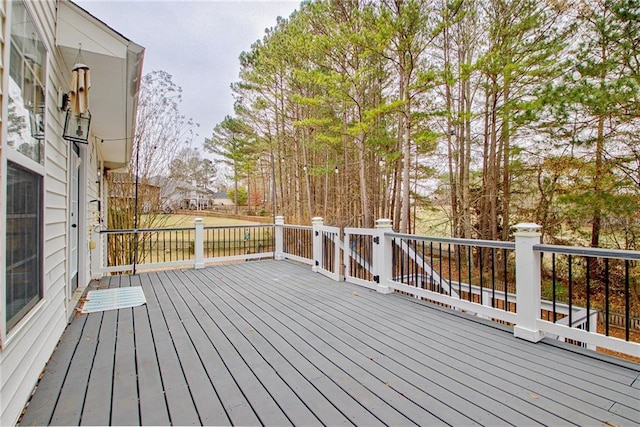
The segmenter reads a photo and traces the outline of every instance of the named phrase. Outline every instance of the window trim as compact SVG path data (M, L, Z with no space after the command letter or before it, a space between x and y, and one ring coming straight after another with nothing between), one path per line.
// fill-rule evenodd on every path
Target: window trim
M25 0L8 0L9 6L7 12L7 17L13 17L13 6L17 3L21 3L29 20L33 27L33 34L38 40L42 47L44 56L41 63L35 63L43 68L42 80L37 76L33 75L34 79L38 79L38 83L41 84L44 108L42 120L43 130L43 136L42 140L36 140L36 144L41 145L38 147L39 153L39 158L37 161L25 154L20 153L17 147L10 147L8 143L8 132L3 133L3 147L11 149L38 164L44 165L46 157L45 149L46 143L48 111L47 104L48 100L47 87L49 68L49 51L34 18L35 14L31 12L29 2ZM13 81L21 90L21 99L24 100L26 87L22 87L23 82L16 82L11 76L11 53L13 49L13 34L11 28L13 24L9 19L9 25L5 25L7 28L4 42L6 51L5 62L6 66L5 71L7 78L3 83L3 91L6 95L7 105L3 112L7 112L8 117L9 81ZM24 79L28 69L33 73L34 67L24 62L29 62L27 58L27 52L16 48L16 51L20 53L20 77ZM32 110L27 110L29 114L27 126L31 130Z
M21 2L33 24L37 35L43 43L44 49L44 57L43 61L44 71L43 82L45 111L44 116L44 127L45 131L42 152L42 164L21 153L16 149L8 145L7 126L2 126L0 137L0 207L0 262L0 278L2 279L0 287L0 349L5 349L16 337L21 335L21 331L31 323L32 319L38 315L46 303L46 255L45 251L46 231L46 195L47 181L46 166L48 162L46 153L48 134L47 127L50 99L49 89L50 63L50 52L47 46L46 39L42 37L42 31L38 26L29 2L22 0L11 0L6 2L5 15L7 19L3 29L3 44L2 61L5 65L1 83L4 94L1 105L2 117L6 117L8 110L8 91L10 77L11 37L11 18L14 3ZM9 161L40 177L41 181L41 189L40 200L41 204L40 233L40 250L41 254L40 267L40 298L11 329L7 331L7 295L6 288L7 260L6 256L7 230L7 201L8 169Z

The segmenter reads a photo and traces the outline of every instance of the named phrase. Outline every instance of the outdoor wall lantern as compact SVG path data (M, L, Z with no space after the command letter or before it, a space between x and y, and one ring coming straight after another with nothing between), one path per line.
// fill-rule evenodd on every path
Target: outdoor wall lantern
M89 132L91 119L91 115L88 111L82 114L79 113L75 114L70 107L69 109L67 109L63 133L63 138L66 140L81 143L88 144Z

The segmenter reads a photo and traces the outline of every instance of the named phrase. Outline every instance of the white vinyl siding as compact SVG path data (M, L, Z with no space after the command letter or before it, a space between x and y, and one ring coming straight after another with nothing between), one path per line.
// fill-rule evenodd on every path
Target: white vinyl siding
M46 126L44 148L44 196L44 224L42 245L44 253L43 276L43 299L7 334L6 325L2 333L2 349L0 353L0 363L2 370L0 381L0 425L11 425L15 423L66 325L67 315L65 303L66 255L67 244L66 229L67 144L61 139L60 112L56 106L57 98L56 88L64 86L54 43L56 4L54 0L25 3L48 53L46 67ZM7 88L8 76L3 72L2 88ZM0 231L5 232L6 220L3 213ZM6 168L7 154L2 155L2 168ZM6 170L2 182L2 190L6 191ZM6 38L8 32L5 25L3 32ZM5 1L8 13L11 6ZM3 138L6 138L6 129L3 129ZM8 55L4 54L3 58L8 59Z
M42 175L44 219L41 241L44 258L42 268L42 299L12 328L8 328L4 319L0 323L0 426L16 424L21 412L74 311L80 292L70 293L70 202L69 191L72 173L77 173L76 163L70 164L71 145L61 137L66 112L59 106L59 94L68 91L71 65L63 59L64 53L56 43L57 21L59 9L72 10L71 21L64 24L71 29L74 24L90 25L87 29L105 33L105 27L98 21L83 14L81 10L63 0L26 0L25 5L47 52L45 82L45 115L44 160L43 164L28 159L16 150L7 147L7 130L4 125L7 113L7 100L5 94L9 83L8 68L11 1L0 0L0 95L2 102L0 121L2 140L0 147L0 249L0 277L6 277L5 241L6 237L6 209L7 161L14 161ZM89 250L89 242L93 237L94 228L99 225L98 203L90 201L101 198L98 171L104 160L95 138L91 137L88 144L80 144L80 178L78 260L78 286L81 291L91 280L91 259L100 252ZM0 320L6 317L4 282L0 287ZM73 33L80 43L83 37L94 37L85 33ZM111 69L103 64L103 75L109 76ZM127 41L117 38L127 54ZM102 216L106 219L104 198L102 198ZM99 105L97 97L92 99L92 105ZM122 97L122 107L126 108L126 100Z

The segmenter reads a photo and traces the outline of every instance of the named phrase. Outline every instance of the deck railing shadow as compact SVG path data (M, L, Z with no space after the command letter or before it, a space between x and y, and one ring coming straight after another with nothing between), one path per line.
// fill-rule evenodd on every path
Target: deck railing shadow
M539 227L534 224L515 225L515 242L506 242L420 236L393 232L389 220L378 220L374 229L349 228L341 229L324 225L322 218L314 218L311 226L287 225L282 217L276 217L275 223L268 225L205 227L201 219L196 219L193 227L181 228L124 230L97 230L95 240L100 241L92 269L100 274L135 273L139 271L181 267L203 268L207 264L272 258L278 260L289 259L310 265L312 270L335 280L343 280L383 293L397 292L513 327L514 335L535 342L547 337L593 349L602 348L640 358L640 317L633 303L639 294L640 252L545 245L540 242Z

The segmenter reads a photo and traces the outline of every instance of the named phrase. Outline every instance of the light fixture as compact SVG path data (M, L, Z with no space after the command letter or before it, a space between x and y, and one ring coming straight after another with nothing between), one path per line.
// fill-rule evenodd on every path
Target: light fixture
M62 93L59 98L60 102L59 108L62 110L68 109L67 108L69 104L69 94L67 93Z
M339 173L339 170L337 165L334 170L334 173L337 174Z
M38 140L44 140L44 115L45 105L43 104L35 108L35 111L29 111L30 120L31 132L32 137Z
M89 112L82 114L74 114L71 109L67 109L65 123L63 133L63 138L66 140L75 142L88 144L89 133L91 118L91 116Z

